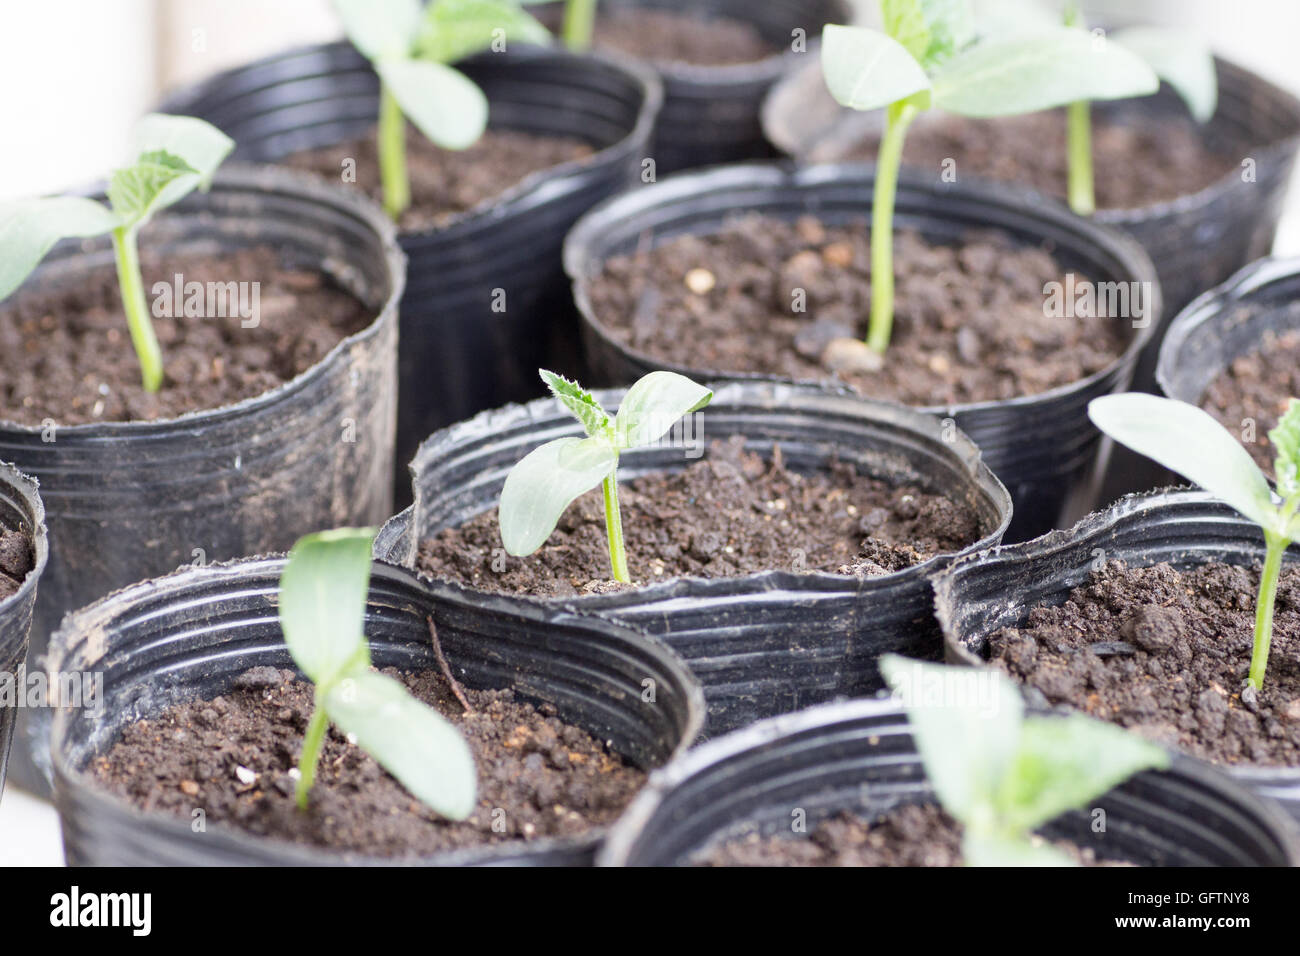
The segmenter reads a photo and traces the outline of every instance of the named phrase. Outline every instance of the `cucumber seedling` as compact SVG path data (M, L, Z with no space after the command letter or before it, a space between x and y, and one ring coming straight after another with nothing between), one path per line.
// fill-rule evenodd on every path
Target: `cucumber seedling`
M894 312L893 221L898 176L907 128L920 113L934 107L970 117L989 117L1038 111L1084 99L1111 99L1151 93L1158 89L1158 77L1140 58L1116 45L1095 45L1088 34L1061 25L1019 36L977 38L970 0L881 0L884 30L835 25L824 27L821 62L828 89L839 103L855 110L885 109L885 130L877 156L871 227L871 314L866 345L878 355L885 353L891 338Z
M561 39L567 48L576 52L584 52L591 48L598 5L598 0L565 0L561 31ZM538 5L551 3L555 0L520 0L525 5Z
M497 511L504 549L513 556L526 556L538 550L550 536L564 512L575 499L598 485L603 485L605 517L613 580L630 584L618 496L617 471L621 451L651 444L667 433L680 418L706 406L712 400L712 391L679 374L666 371L650 372L627 391L616 416L611 417L589 391L555 373L540 369L540 375L557 400L582 424L587 438L565 437L546 443L525 456L507 475Z
M546 44L551 34L513 0L432 0L422 11L419 0L333 0L346 35L355 48L371 62L381 82L377 143L384 208L396 220L410 206L410 189L405 150L405 126L408 118L428 140L445 149L465 150L478 141L487 127L488 103L483 91L468 77L448 64L491 47L499 41Z
M880 661L881 672L907 712L910 727L928 779L941 806L963 826L962 851L967 866L1071 866L1075 863L1063 852L1034 836L1034 831L1066 811L1086 808L1090 802L1141 770L1168 767L1170 756L1161 748L1119 728L1079 714L1046 717L1026 716L1019 688L1009 677L991 668L964 668L925 663L887 654Z
M1275 491L1243 446L1212 415L1188 403L1144 394L1131 393L1093 399L1088 412L1096 426L1116 441L1180 474L1210 492L1261 528L1267 548L1258 592L1252 656L1246 686L1257 693L1263 687L1271 643L1275 600L1283 556L1289 543L1300 540L1300 401L1292 398L1286 413L1268 436L1275 450Z
M135 130L134 164L112 171L107 188L108 206L81 196L35 198L0 204L0 301L16 290L58 240L111 234L120 291L131 339L140 363L144 390L157 393L163 382L163 361L146 301L138 254L138 232L155 213L179 201L196 188L207 190L218 167L234 146L233 141L218 129L197 118L152 113L143 118Z
M283 635L295 664L313 684L315 705L306 732L300 759L296 798L299 808L306 810L329 723L351 737L413 795L445 818L462 821L472 813L476 800L476 772L469 746L456 728L433 709L413 698L400 682L372 670L364 626L374 533L373 529L343 529L306 535L294 545L280 578L279 615Z

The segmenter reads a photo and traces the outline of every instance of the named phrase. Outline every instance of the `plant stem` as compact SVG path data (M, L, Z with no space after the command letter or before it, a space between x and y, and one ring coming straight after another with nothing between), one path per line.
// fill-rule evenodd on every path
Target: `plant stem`
M1095 211L1094 181L1092 151L1091 108L1088 101L1079 101L1068 105L1068 185L1069 205L1076 214L1085 216L1092 215Z
M136 230L122 227L113 230L112 235L120 292L131 338L140 363L144 390L151 393L159 391L163 380L163 366L160 348L155 334L145 296L138 255Z
M570 50L582 52L590 48L592 41L597 0L568 0L566 5L562 30L562 40Z
M919 111L912 103L895 103L888 108L886 131L879 148L873 198L871 248L871 311L867 344L875 351L882 354L887 350L892 333L894 298L893 246L893 220L898 177L907 128Z
M300 775L296 788L296 801L300 810L306 810L326 732L328 725L328 718L323 705L322 694L317 687L315 707L306 732L299 764Z
M405 153L405 117L398 102L386 86L381 88L378 134L378 148L384 209L395 221L410 205L410 190Z
M622 583L632 583L628 572L617 487L617 470L616 468L603 480L604 506L613 579Z
M1257 601L1257 610L1253 650L1248 681L1256 690L1262 690L1271 644L1275 599L1282 561L1288 542L1287 536L1266 533L1266 554Z

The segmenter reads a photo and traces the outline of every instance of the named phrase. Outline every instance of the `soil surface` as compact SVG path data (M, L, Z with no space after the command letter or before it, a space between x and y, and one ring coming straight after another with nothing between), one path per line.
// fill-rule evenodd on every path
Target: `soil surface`
M375 313L320 272L288 266L274 249L263 247L234 250L219 256L182 253L160 259L149 252L147 234L141 254L146 300L152 310L161 308L175 295L154 294L155 281L173 288L178 272L185 283L204 283L203 316L183 317L185 299L170 309L171 317L153 317L166 372L162 389L153 395L144 391L113 267L97 269L61 286L33 287L0 304L0 419L39 427L49 419L60 425L170 419L186 412L213 409L268 392L318 363L345 337L360 331L374 321ZM225 318L207 308L206 283L257 282L257 327L244 328L238 308L226 308ZM253 304L252 287L246 287L244 305Z
M698 854L693 863L704 866L948 867L964 866L961 844L962 827L936 804L907 804L891 811L873 822L846 811L820 823L805 836L761 836L755 833L740 839L724 842ZM1064 840L1053 844L1084 866L1111 865L1099 863L1093 850L1082 849Z
M412 232L441 227L456 216L500 195L534 172L592 156L595 150L586 142L571 138L538 135L506 129L488 129L476 144L461 152L437 147L408 122L406 138L406 156L412 203L397 221L402 232ZM359 188L378 203L383 198L374 128L364 136L327 147L294 153L282 160L280 164L310 172L335 183L342 181ZM344 179L345 169L356 176Z
M0 530L0 600L10 597L20 588L27 575L35 565L31 546L26 536L18 531Z
M362 749L350 744L332 725L326 739L308 811L297 810L293 777L313 705L312 688L289 671L260 666L241 675L229 693L211 700L185 703L127 727L109 752L88 768L98 783L144 810L168 812L189 820L195 808L203 809L208 824L227 824L248 832L326 848L383 856L420 855L497 843L578 836L610 823L641 787L645 777L583 731L558 720L549 704L536 708L505 691L464 691L475 711L466 715L441 676L433 672L407 674L386 670L458 726L469 742L478 769L479 807L466 822L446 821L418 802Z
M1256 695L1242 693L1251 655L1259 569L1211 563L1181 572L1166 564L1130 569L1113 560L1072 593L1063 606L1033 608L1024 627L1003 629L990 637L990 657L995 664L1041 692L1053 704L1067 704L1090 715L1120 725L1154 741L1220 764L1300 765L1300 567L1284 568L1278 589L1271 652L1263 690Z
M632 55L647 61L665 63L685 63L698 66L725 66L759 61L782 52L765 40L753 24L732 19L642 8L625 8L599 12L596 20L593 38L593 46ZM562 25L562 9L548 7L536 12L539 19L554 31Z
M1067 196L1068 166L1065 111L1060 110L1010 117L975 119L943 114L917 123L909 130L904 149L904 164L939 176L954 161L958 181L964 174L1027 186L1063 199ZM1108 120L1094 110L1093 139L1095 196L1098 208L1137 208L1195 194L1237 169L1243 156L1222 154L1209 148L1198 125L1188 117L1145 117L1139 122ZM877 137L851 147L846 158L875 160Z
M743 440L736 436L727 442L713 441L707 457L674 474L651 474L619 485L625 543L633 586L611 581L602 496L599 488L571 504L543 549L525 558L507 557L502 547L495 508L422 542L416 566L424 575L455 580L481 590L552 597L611 591L686 576L714 578L756 573L764 570L822 571L873 577L907 568L942 553L954 552L976 541L982 533L975 513L968 507L910 485L895 487L856 472L854 466L839 462L830 472L804 475L786 469L778 446L769 461L743 449Z
M728 224L714 235L680 237L642 253L611 258L590 284L591 306L614 337L629 348L680 367L731 372L756 372L803 380L841 379L866 395L917 406L1005 399L1042 392L1082 379L1111 365L1123 351L1133 332L1129 318L1047 316L1046 283L1066 281L1061 268L1046 249L1014 246L1000 233L970 234L959 248L930 244L911 232L895 236L896 310L892 342L882 367L875 371L844 370L831 356L834 339L866 337L870 311L869 230L865 223L832 228L809 216L792 223L750 214ZM1074 289L1082 289L1086 277L1076 274Z
M1278 333L1270 331L1263 335L1260 347L1233 360L1210 385L1200 400L1201 406L1241 440L1247 435L1247 420L1254 421L1254 440L1241 442L1267 475L1273 476L1276 452L1267 434L1274 428L1294 397L1300 397L1300 329Z

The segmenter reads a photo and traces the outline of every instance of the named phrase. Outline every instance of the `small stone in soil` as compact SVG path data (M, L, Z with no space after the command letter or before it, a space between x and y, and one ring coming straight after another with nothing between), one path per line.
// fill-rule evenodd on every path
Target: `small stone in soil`
M852 374L874 373L880 371L884 365L884 358L864 342L854 338L837 338L828 343L821 356L821 363L832 372L844 372Z

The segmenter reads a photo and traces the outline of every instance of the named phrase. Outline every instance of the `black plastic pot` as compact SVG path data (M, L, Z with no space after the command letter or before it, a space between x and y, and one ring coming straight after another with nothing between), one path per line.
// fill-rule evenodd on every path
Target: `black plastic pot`
M546 601L598 613L662 637L686 661L703 684L709 709L707 733L720 734L758 719L841 696L870 694L882 686L875 661L887 651L937 659L939 649L926 574L952 559L942 555L910 569L875 578L775 570L755 575L719 579L681 578L618 593ZM970 504L980 517L984 537L961 553L970 553L1000 540L1010 517L1010 498L966 437L928 416L825 389L766 383L721 385L703 415L704 441L743 434L747 448L766 454L779 442L787 466L804 471L823 469L834 455L867 473L897 482L910 481ZM413 462L415 506L385 527L375 553L385 560L413 568L420 540L494 507L508 472L527 452L547 440L580 432L580 426L551 399L489 412L430 437ZM619 473L626 481L648 472L679 471L688 464L680 447L633 449L622 456ZM599 393L605 408L617 408L622 393Z
M693 855L712 845L756 832L766 835L791 834L792 810L803 809L809 834L824 819L848 810L872 818L903 804L933 802L934 798L912 739L906 716L892 700L837 703L769 720L702 746L658 772L612 829L597 860L604 866L660 866L689 864ZM1100 859L1122 860L1145 866L1283 866L1300 864L1300 845L1294 825L1277 807L1259 799L1200 762L1176 755L1169 770L1142 772L1096 800L1106 811L1106 832L1093 833L1088 811L1067 812L1043 829L1045 835L1094 849Z
M600 384L629 384L653 368L670 368L697 379L761 379L760 375L677 367L624 346L591 306L588 283L608 258L687 234L715 233L730 216L752 212L792 220L809 213L836 225L869 219L874 169L864 164L813 166L792 170L769 164L745 164L684 175L608 201L584 216L566 240L565 263L582 317L589 362ZM1087 511L1094 495L1101 436L1085 415L1090 399L1128 387L1138 355L1154 331L1154 321L1135 329L1127 351L1108 368L1080 381L1040 394L1013 399L921 409L953 420L979 447L987 463L1011 491L1016 510L1008 540L1023 540ZM1049 243L1063 270L1081 272L1096 281L1150 282L1152 314L1159 314L1159 287L1149 259L1131 239L1081 219L1034 194L995 184L940 184L905 173L900 179L895 218L896 229L916 230L932 241L957 242L970 230L996 229L1026 243Z
M968 561L959 562L934 577L937 617L944 631L945 656L950 663L981 665L986 659L988 637L998 629L1020 625L1034 606L1062 604L1070 590L1085 582L1097 556L1124 561L1129 567L1143 567L1166 562L1179 569L1211 561L1245 565L1262 561L1264 549L1261 530L1204 491L1177 489L1125 498L1106 510L1090 516L1068 531L1055 532L1028 543L997 548ZM1283 803L1291 814L1300 820L1300 768L1231 765L1221 769L1248 788ZM1300 558L1300 547L1288 550L1288 559ZM1031 703L1048 703L1029 690Z
M397 459L407 463L430 432L487 408L525 399L534 393L539 364L577 372L577 326L560 263L562 239L577 217L594 203L638 181L662 95L654 72L637 64L520 46L507 53L486 54L458 64L489 96L490 126L581 139L599 149L593 157L535 173L495 198L435 229L402 234L398 239L409 260L409 280L401 303ZM236 158L274 162L295 151L328 146L366 133L377 122L378 82L369 64L345 42L294 50L226 72L168 98L164 110L205 118L237 140ZM403 473L391 476L399 505L410 490ZM496 290L504 291L505 311L493 308L501 300Z
M317 366L271 392L224 407L159 421L71 425L50 432L42 427L0 422L0 456L39 479L51 537L50 561L41 582L32 629L32 654L39 656L62 615L125 585L190 564L288 548L300 535L324 528L378 523L392 513L391 482L396 403L397 307L404 281L403 261L390 224L375 204L274 169L231 166L222 169L209 193L194 193L148 227L143 242L163 252L270 244L292 263L327 274L373 309L376 319L364 330L341 341ZM75 283L87 269L111 264L113 252L106 240L60 245L27 283ZM22 784L39 789L49 771L15 762ZM44 734L30 718L29 746Z
M0 530L21 532L32 549L33 565L17 591L0 601L0 675L9 675L22 695L18 679L27 655L29 634L39 581L48 561L49 550L43 505L35 482L11 466L0 462ZM18 712L18 706L0 706L0 797L3 793L7 765Z
M188 570L131 587L67 617L52 642L51 663L62 670L103 672L106 717L92 721L70 707L56 712L52 740L56 805L60 814L67 862L74 865L274 865L371 864L395 862L351 854L335 853L251 835L215 824L196 834L190 820L140 810L96 786L83 768L112 744L124 726L179 701L222 694L242 671L256 666L293 667L274 609L284 560L276 556ZM560 717L605 741L629 761L648 770L688 747L704 714L700 690L678 658L652 638L600 619L524 603L494 600L446 585L425 586L403 570L375 563L365 626L375 665L417 670L437 668L425 617L433 615L444 652L458 679L470 688L513 688L526 700L555 704ZM603 834L597 832L581 839L504 844L397 862L422 865L588 865ZM654 681L654 702L643 700L645 680Z

